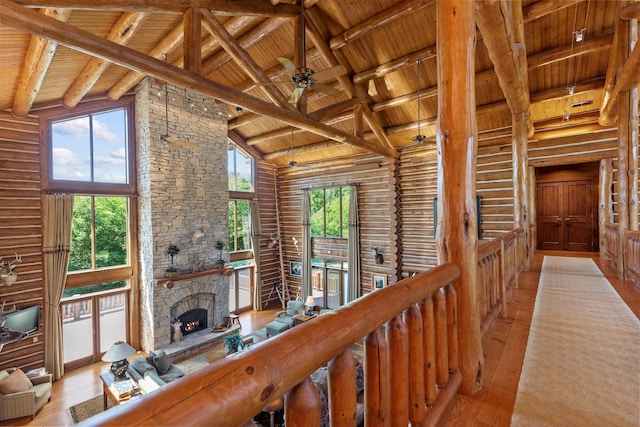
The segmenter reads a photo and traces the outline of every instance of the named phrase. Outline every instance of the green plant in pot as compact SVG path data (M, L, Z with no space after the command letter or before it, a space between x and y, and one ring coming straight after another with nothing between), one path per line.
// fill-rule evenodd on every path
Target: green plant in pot
M224 338L225 347L228 353L234 353L239 351L244 348L244 343L242 339L238 333L233 334L229 335Z
M165 256L166 255L170 257L171 263L169 267L165 271L166 276L170 278L177 276L177 269L174 265L174 259L180 251L180 247L171 243L165 252Z
M224 264L225 262L223 258L222 257L222 251L224 248L224 242L218 240L216 243L215 247L218 251L218 258L215 263L216 263L216 268L224 268Z

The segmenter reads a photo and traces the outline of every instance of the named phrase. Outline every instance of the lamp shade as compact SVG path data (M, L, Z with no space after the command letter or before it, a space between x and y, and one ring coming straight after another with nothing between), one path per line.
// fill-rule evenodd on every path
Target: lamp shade
M118 341L112 345L110 349L106 352L102 358L102 361L109 362L116 362L127 359L127 358L136 352L129 344L123 341Z
M316 303L315 302L315 298L312 296L310 295L306 297L305 306L311 308L315 307Z

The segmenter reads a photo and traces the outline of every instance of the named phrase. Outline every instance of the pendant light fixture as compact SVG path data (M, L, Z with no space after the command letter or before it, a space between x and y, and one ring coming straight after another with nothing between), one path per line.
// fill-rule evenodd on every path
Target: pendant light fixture
M420 90L421 83L420 80L420 66L421 60L416 60L417 68L417 97L418 119L418 134L411 139L416 143L421 144L425 142L426 136L421 133L421 119Z
M168 104L169 99L168 88L168 82L165 82L165 134L160 136L160 140L164 143L168 145L180 146L185 147L197 147L197 144L190 142L181 140L176 137L169 135L169 127ZM163 58L166 63L168 55L163 53Z

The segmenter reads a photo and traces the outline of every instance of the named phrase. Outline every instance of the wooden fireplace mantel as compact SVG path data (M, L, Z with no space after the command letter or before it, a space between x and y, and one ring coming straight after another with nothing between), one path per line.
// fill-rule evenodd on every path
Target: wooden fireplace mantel
M164 288L170 289L174 287L174 282L186 280L209 275L214 275L216 274L226 276L230 276L234 269L233 267L226 267L221 269L210 269L199 272L184 274L180 274L172 278L156 279L156 285L166 287Z

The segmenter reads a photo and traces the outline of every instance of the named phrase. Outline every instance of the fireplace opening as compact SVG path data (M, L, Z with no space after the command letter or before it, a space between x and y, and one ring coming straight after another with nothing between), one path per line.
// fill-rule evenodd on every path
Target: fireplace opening
M183 337L193 333L207 328L207 310L200 308L196 308L187 311L178 317L178 321L182 323L181 329Z

